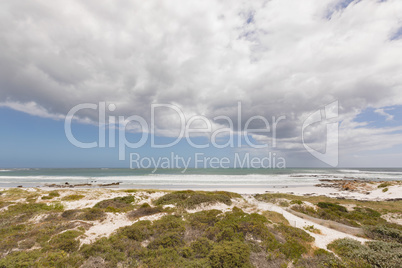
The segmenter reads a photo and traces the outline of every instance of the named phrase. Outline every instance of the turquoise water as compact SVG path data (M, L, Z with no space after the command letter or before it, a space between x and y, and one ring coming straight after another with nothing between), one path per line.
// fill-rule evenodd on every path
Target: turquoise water
M320 183L319 179L354 179L377 180L402 180L402 169L315 169L288 168L286 169L188 169L183 173L183 169L159 169L153 173L153 169L99 169L0 169L0 187L10 187L18 185L23 185L24 187L41 186L54 183L59 184L67 182L71 184L78 183L104 183L121 182L120 187L125 188L154 188L158 189L193 188L224 188L243 187L256 188L291 187L310 186Z

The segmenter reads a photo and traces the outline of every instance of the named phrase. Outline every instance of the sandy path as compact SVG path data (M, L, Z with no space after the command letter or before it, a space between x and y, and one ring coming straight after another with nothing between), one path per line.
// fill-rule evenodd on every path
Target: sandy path
M260 210L267 210L276 212L282 214L289 222L291 226L299 228L303 228L305 226L309 226L313 225L315 228L320 230L322 234L318 234L307 231L309 234L315 238L315 245L320 248L327 249L327 245L333 241L337 239L344 238L351 238L362 242L369 241L366 239L362 238L351 235L329 228L299 217L288 212L282 208L274 204L262 202L257 200L251 196L245 196L245 198L249 203L254 205Z

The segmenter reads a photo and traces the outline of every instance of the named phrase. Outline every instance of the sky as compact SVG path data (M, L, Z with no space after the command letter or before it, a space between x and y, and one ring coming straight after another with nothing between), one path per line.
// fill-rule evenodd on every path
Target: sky
M109 167L131 168L133 156L144 160L139 167L147 166L146 160L175 156L194 159L196 154L203 156L207 167L212 165L205 158L229 159L231 168L237 156L269 160L272 168L274 160L281 161L285 167L402 167L402 0L349 0L191 1L113 1L109 0L87 1L32 1L14 0L0 2L0 168Z

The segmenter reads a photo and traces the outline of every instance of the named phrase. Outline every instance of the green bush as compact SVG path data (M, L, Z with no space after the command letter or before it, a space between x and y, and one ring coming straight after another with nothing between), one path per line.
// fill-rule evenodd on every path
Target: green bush
M204 237L201 237L196 240L197 241L192 242L190 246L196 258L203 258L207 256L213 247L213 242L208 239Z
M274 230L280 233L285 240L283 244L278 245L280 252L284 254L287 258L292 259L298 259L302 257L302 254L309 252L311 248L310 242L311 244L315 239L305 231L301 229L286 225L282 224L279 224L274 227Z
M302 254L307 253L308 251L307 247L300 243L296 240L291 238L288 238L284 244L281 244L280 249L280 250L287 258L292 259L297 259L301 258Z
M79 246L80 242L75 239L82 234L82 232L74 230L69 230L57 235L50 240L49 244L55 249L62 250L66 252L73 252L77 250Z
M332 220L340 223L345 224L350 226L359 227L363 225L375 225L387 222L382 218L380 213L372 209L364 207L355 207L353 211L349 211L344 207L340 205L334 203L326 202L319 202L317 205L319 208L315 210L311 208L302 206L296 206L292 208L295 210L304 213L311 216L327 220Z
M148 247L149 249L168 248L174 248L184 246L183 235L177 232L168 232L166 233L161 235L157 237L149 243Z
M271 211L265 211L261 214L264 216L270 221L274 223L279 223L287 225L289 225L289 223L287 219L281 214L277 212Z
M295 266L298 268L317 267L328 268L326 267L335 268L359 268L361 267L357 266L350 262L348 263L343 262L340 258L337 258L334 254L323 249L318 249L316 250L315 250L312 257L308 257L304 259L300 259L297 261Z
M186 191L179 191L167 194L161 197L155 201L155 205L162 205L173 204L179 207L190 208L194 208L199 205L204 203L208 204L217 203L223 203L227 205L231 205L231 194L226 192L197 192L188 190Z
M225 242L215 245L211 251L208 257L209 257L211 267L216 268L222 268L245 267L252 267L250 260L250 248L245 244L238 241L223 241Z
M0 267L14 267L18 268L27 267L79 267L83 260L81 256L77 254L73 253L67 254L66 252L57 250L49 252L44 252L40 250L33 250L31 251L21 251L13 252L9 254L5 257L0 260Z
M300 241L307 242L312 242L316 239L309 234L303 230L298 228L282 224L279 224L275 226L275 229L283 234L285 238L292 238L296 239Z
M352 257L354 253L354 251L361 251L364 247L359 241L348 238L344 238L346 239L339 239L334 241L327 246L327 248L342 256L347 257Z
M63 201L76 201L81 199L85 197L84 195L74 194L70 195L68 195L62 198Z
M77 216L81 213L82 213L81 210L75 209L71 210L65 210L61 215L61 217L67 220L71 220L76 219Z
M338 239L328 245L328 248L332 250L337 254L342 257L346 263L350 263L359 264L358 268L359 267L384 267L395 268L400 267L400 263L402 263L402 245L394 242L372 241L367 242L364 246L357 241L350 239Z
M347 209L344 207L340 205L334 203L326 202L318 202L317 206L324 209L329 209L333 211L347 212Z
M125 238L113 235L109 238L102 238L98 240L91 244L85 244L81 247L80 252L86 260L95 259L100 259L106 261L103 264L94 266L95 267L117 267L117 264L123 262L128 262L132 264L136 264L136 260L132 258L138 252L139 252L141 247L138 242Z
M91 209L87 209L81 216L82 219L85 220L89 221L102 220L106 218L106 213L102 210L98 208L89 208Z
M215 223L219 221L218 215L222 213L222 211L218 210L204 210L202 211L190 214L186 217L187 220L189 225L193 228L199 230L204 231L209 227L214 226Z
M364 229L365 233L369 238L377 240L389 241L390 242L394 241L400 243L402 243L402 230L400 229L393 228L389 226L385 225L380 225L376 226L366 226Z
M153 222L152 229L154 233L154 234L159 235L163 234L167 232L172 232L179 233L183 234L186 229L185 227L185 223L181 217L180 216L172 215L167 215L163 217L160 220Z
M152 268L169 267L184 267L183 263L184 259L184 258L180 256L177 250L168 248L169 249L161 248L159 249L146 251L141 257L143 263L145 264L144 267Z
M296 204L301 205L304 203L300 200L293 200L289 203L292 204Z
M141 218L139 217L147 216L162 212L163 210L163 208L159 206L155 207L151 207L149 204L145 203L141 205L141 207L133 211L127 213L127 215L130 219Z
M379 186L378 184L378 188L384 188L390 186L392 186L392 183L390 182L385 182L381 183Z
M153 233L153 231L151 227L151 221L138 221L132 225L121 229L120 232L129 238L140 242L144 240L149 238Z
M60 195L58 191L52 191L46 196L42 196L42 199L52 199L54 197L59 197Z
M59 203L46 204L42 203L18 203L14 205L10 205L6 211L0 213L0 227L5 225L14 224L25 222L34 216L41 213L52 212L52 211L56 212L63 211L63 206Z
M109 212L117 212L126 211L132 208L132 207L131 203L135 201L135 200L134 196L129 195L129 196L122 197L118 197L101 201L94 206L94 208L99 208Z

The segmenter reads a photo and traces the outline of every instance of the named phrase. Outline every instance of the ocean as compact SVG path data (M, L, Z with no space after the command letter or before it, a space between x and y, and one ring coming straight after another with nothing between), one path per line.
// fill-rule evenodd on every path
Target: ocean
M119 188L160 189L203 189L220 190L242 188L264 189L290 187L300 187L313 186L320 183L320 179L356 179L377 181L382 180L402 180L402 168L373 168L351 169L322 169L300 168L272 169L189 169L184 173L179 169L160 169L153 173L153 169L134 169L94 168L84 169L80 168L74 169L29 169L0 169L0 187L15 187L21 185L25 187L41 187L47 184L79 184L83 183L102 184L120 182Z

